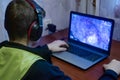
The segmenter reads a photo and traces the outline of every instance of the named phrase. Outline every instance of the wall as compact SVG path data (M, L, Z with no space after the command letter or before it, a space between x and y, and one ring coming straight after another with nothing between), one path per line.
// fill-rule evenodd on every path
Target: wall
M11 1L9 0L8 0L4 1L6 0L1 0L0 5L0 42L4 41L5 40L9 40L8 37L6 30L4 28L4 17L5 11L7 4Z
M46 21L48 21L47 24L48 23L50 22L51 23L55 24L57 26L57 30L60 30L65 28L68 27L69 23L69 15L70 11L75 9L75 0L68 0L70 1L66 0L35 0L45 9L46 13L46 16L44 20L44 25L45 23L44 28L44 32L43 33L44 35L48 34L48 31L45 31L46 28ZM51 20L49 21L48 20Z

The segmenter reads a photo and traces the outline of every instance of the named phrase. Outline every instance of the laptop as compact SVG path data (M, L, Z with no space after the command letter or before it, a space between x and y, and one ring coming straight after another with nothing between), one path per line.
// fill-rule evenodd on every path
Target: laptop
M113 30L114 24L114 20L106 18L105 18L98 16L87 14L71 11L70 14L69 29L68 38L68 42L69 46L68 50L63 52L53 53L53 56L58 58L62 60L78 67L85 70L108 57L110 54L111 45Z

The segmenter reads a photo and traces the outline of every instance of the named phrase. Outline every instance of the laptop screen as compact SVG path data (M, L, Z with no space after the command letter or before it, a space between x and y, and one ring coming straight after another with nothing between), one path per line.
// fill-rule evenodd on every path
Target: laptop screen
M86 14L74 12L71 12L70 17L70 29L69 38L76 41L82 42L82 43L86 44L102 49L106 51L108 51L109 48L112 35L112 29L114 21L113 20L100 17Z

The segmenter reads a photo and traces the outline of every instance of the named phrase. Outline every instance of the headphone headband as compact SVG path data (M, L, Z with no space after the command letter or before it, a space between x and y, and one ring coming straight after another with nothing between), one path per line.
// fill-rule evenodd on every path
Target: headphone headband
M37 15L37 21L32 22L30 26L29 25L28 35L28 39L31 39L29 40L34 41L38 40L41 36L43 27L43 21L44 13L43 15L44 11L34 0L26 0L31 6L33 8Z
M38 20L38 24L39 22L40 27L43 27L43 20L42 22L43 14L43 9L33 0L26 0L33 8L37 14Z

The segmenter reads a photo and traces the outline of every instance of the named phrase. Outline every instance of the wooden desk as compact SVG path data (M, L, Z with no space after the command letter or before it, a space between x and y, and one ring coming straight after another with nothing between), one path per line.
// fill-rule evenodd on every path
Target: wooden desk
M72 80L98 80L98 78L102 75L104 71L102 65L106 63L109 63L112 59L116 59L120 60L120 41L117 41L113 40L112 43L111 54L108 58L103 61L102 61L99 63L95 65L89 69L85 71L78 68L72 65L60 60L56 58L52 57L53 64L59 67L64 73L72 78ZM49 35L41 38L40 41L38 41L39 44L44 45L44 44L52 42L54 40L59 39L66 38L68 31L66 28L65 30L64 30L57 32L54 34ZM119 79L117 80L120 80L120 76Z

